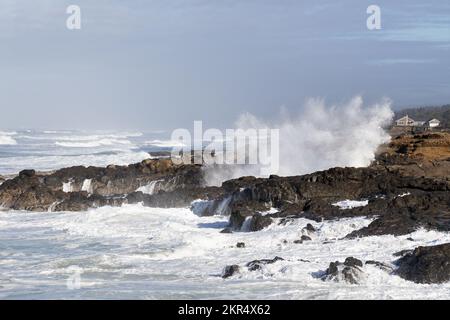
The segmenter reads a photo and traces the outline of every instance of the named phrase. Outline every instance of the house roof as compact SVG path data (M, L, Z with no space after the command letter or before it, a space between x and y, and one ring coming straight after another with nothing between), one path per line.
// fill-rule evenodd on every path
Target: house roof
M396 120L397 121L405 120L409 120L414 121L412 118L407 115L404 116Z

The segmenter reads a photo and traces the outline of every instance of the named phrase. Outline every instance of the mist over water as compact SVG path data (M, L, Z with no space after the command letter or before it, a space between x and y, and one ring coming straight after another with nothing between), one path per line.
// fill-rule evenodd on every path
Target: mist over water
M394 115L389 99L370 106L364 106L362 97L356 96L347 103L342 105L326 105L323 99L311 99L294 115L282 109L277 120L267 121L249 113L243 114L238 118L235 124L236 128L245 129L254 128L279 129L279 171L272 173L283 176L299 175L335 167L361 167L368 166L374 158L376 150L380 145L389 141L391 136L383 128L392 121ZM207 183L211 185L220 185L223 181L244 176L260 176L261 165L236 165L225 168L210 167L205 169ZM268 159L263 159L266 164Z

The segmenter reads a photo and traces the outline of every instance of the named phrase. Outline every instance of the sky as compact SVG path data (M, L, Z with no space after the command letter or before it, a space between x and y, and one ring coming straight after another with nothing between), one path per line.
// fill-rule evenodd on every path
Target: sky
M341 104L361 94L368 105L384 98L390 98L396 107L450 104L450 2L446 0L369 1L231 0L95 0L0 0L0 128L71 129L115 129L168 130L189 125L195 120L202 120L210 127L228 128L241 113L250 112L264 118L272 118L281 108L292 110L300 108L308 98L323 98L329 104ZM366 25L368 5L377 4L381 10L381 30L369 30ZM81 10L81 30L69 30L66 26L68 5L78 5Z

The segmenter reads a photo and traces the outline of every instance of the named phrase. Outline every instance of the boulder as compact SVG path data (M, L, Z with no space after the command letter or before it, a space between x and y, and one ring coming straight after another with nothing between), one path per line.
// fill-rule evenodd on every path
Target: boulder
M243 242L238 242L236 245L237 248L245 248L245 243Z
M268 259L254 260L250 262L247 263L246 266L247 267L249 271L254 271L262 269L264 265L271 264L275 263L275 262L284 260L283 258L276 256L276 257L272 259Z
M239 273L240 267L237 265L228 265L223 269L221 277L225 279L226 278L228 278L238 273Z
M363 273L362 269L363 265L362 261L352 257L348 257L343 263L337 261L335 262L331 262L328 267L321 279L325 281L345 282L351 284L359 284L363 277Z
M417 247L413 252L405 253L400 259L396 261L398 268L395 273L404 279L418 283L425 283L429 284L434 283L442 283L450 281L450 243L424 247Z

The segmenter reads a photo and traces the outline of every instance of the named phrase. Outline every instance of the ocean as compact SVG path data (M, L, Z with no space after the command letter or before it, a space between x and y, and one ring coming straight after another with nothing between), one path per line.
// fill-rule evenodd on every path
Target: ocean
M450 233L420 230L405 236L384 235L351 240L342 238L350 232L368 225L373 220L361 217L319 222L297 219L285 225L275 223L260 232L219 233L227 224L228 218L224 216L199 217L189 208L150 208L137 204L118 207L103 207L81 212L31 212L0 210L0 299L421 299L450 299L450 283L438 285L422 285L409 282L371 265L364 265L362 283L354 285L320 279L330 262L343 261L350 255L363 261L376 260L392 265L396 258L392 254L398 251L428 245L450 242ZM165 139L165 133L50 131L5 131L0 134L0 176L14 174L24 169L49 170L75 165L91 165L126 164L140 161L148 157L148 153L169 147L171 142ZM276 255L284 259L253 272L245 270L245 263L257 259L273 259ZM300 238L307 223L311 223L318 230L311 236L312 240L297 244L292 241ZM242 273L227 279L221 279L223 267L234 264L240 265ZM245 248L237 248L237 242L245 242Z

